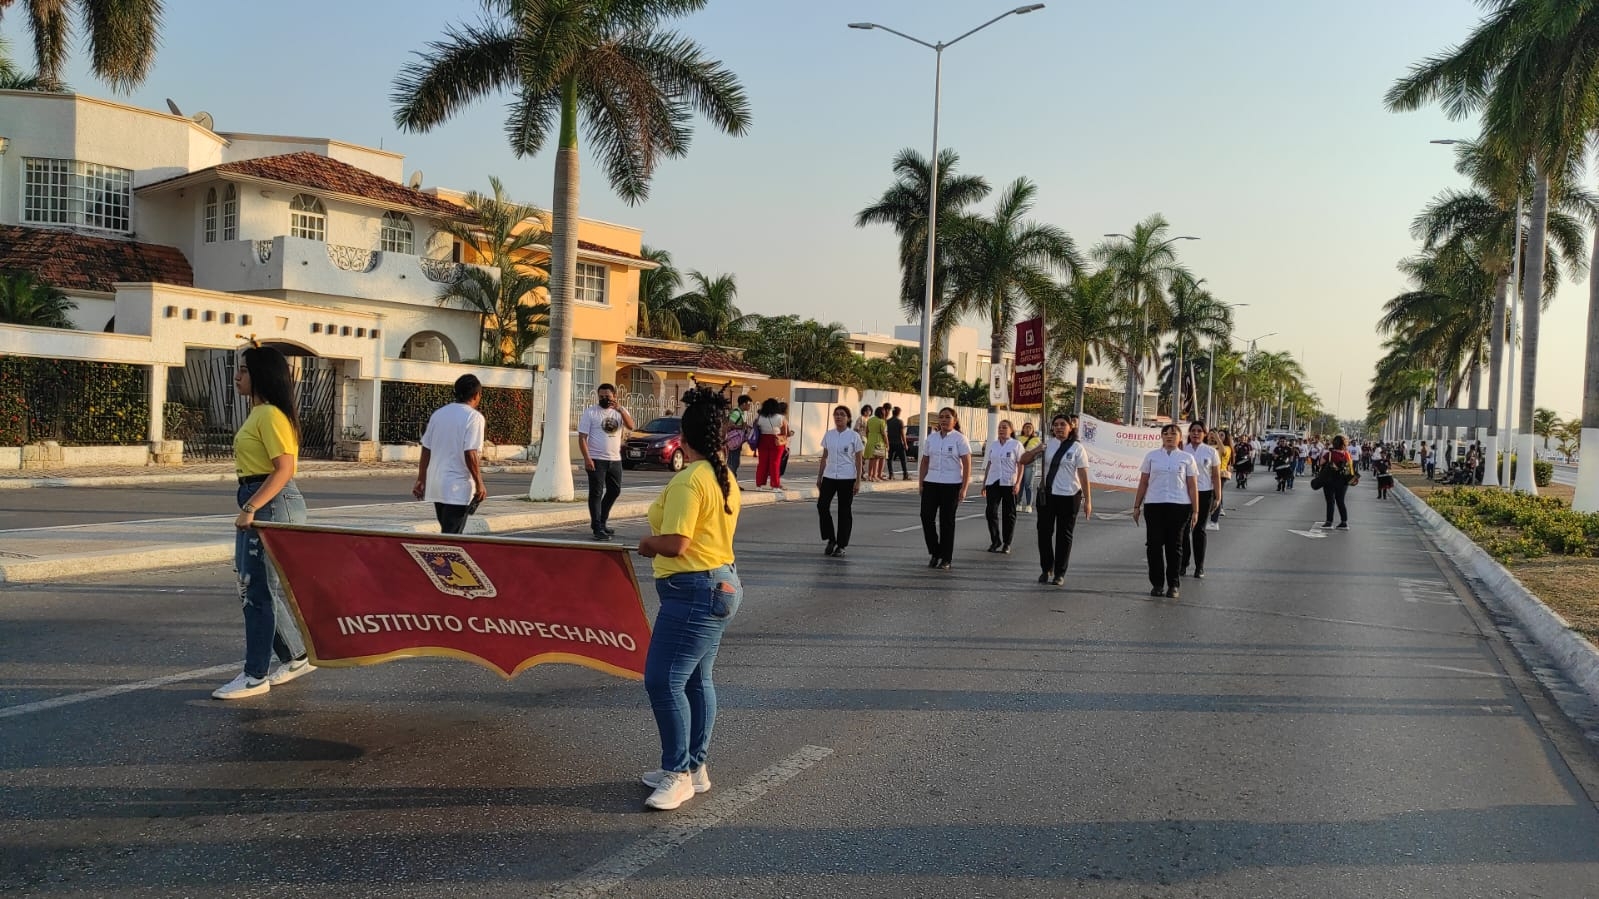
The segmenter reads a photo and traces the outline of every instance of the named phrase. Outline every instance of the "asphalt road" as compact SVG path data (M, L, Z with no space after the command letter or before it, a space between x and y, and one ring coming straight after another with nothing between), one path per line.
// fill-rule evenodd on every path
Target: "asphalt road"
M720 709L711 762L714 790L673 813L643 813L636 775L659 758L642 686L575 667L541 666L508 683L466 663L412 660L365 668L320 671L258 699L221 704L206 695L235 670L242 633L229 572L220 567L103 578L78 584L0 587L0 892L8 896L688 896L1213 897L1588 896L1599 890L1599 763L1393 505L1361 486L1352 500L1355 531L1320 533L1318 494L1239 494L1213 543L1205 581L1185 581L1181 602L1149 598L1139 530L1120 516L1082 526L1067 588L1038 586L1026 516L1015 556L990 556L981 520L961 521L954 572L927 571L911 494L862 497L849 559L824 559L808 504L752 508L737 540L747 596L717 661ZM23 706L165 676L161 685L49 707ZM1127 495L1101 493L1096 512L1125 512ZM621 522L623 538L641 534L641 522Z
M46 527L233 513L237 510L234 500L235 485L227 481L197 484L152 484L133 487L56 487L0 490L0 530ZM321 508L407 501L416 477L412 472L392 476L370 477L302 477L297 481L311 511ZM485 474L485 483L491 496L525 495L532 475L527 473ZM660 486L668 481L672 473L663 469L638 469L624 473L623 486ZM585 477L574 467L578 490L586 489Z

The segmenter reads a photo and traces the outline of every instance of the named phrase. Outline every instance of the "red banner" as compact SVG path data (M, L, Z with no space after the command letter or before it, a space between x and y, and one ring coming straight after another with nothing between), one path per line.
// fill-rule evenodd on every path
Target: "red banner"
M573 663L636 679L642 677L651 632L628 550L624 547L493 538L365 531L260 523L261 536L305 636L312 663L324 667L353 667L409 657L442 656L475 662L509 678L534 665L549 662Z
M1015 364L1011 398L1011 408L1032 408L1041 407L1044 401L1045 381L1045 331L1043 318L1037 318L1017 323L1016 327Z

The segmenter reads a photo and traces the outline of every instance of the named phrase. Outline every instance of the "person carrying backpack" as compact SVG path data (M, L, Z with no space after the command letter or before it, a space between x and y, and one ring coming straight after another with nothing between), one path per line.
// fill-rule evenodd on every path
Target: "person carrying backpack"
M1348 487L1358 482L1358 474L1354 471L1352 455L1348 452L1346 438L1341 434L1333 439L1332 449L1325 454L1317 473L1326 504L1326 513L1323 527L1331 527L1335 504L1340 520L1337 529L1348 530L1348 515L1345 503L1345 497Z

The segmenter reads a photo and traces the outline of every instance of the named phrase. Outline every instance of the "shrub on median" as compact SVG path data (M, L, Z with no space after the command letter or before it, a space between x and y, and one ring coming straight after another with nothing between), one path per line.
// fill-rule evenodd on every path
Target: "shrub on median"
M1426 496L1426 502L1491 554L1501 559L1535 558L1550 554L1573 556L1599 556L1599 513L1582 513L1571 510L1560 499L1465 487L1435 490Z

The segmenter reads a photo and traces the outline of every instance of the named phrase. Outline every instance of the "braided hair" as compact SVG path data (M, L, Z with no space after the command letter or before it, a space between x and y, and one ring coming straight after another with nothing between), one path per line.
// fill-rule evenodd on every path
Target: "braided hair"
M696 388L685 393L681 398L685 408L681 418L682 438L685 443L708 461L713 469L724 498L724 513L732 514L729 502L731 481L724 453L724 435L729 399L724 395L708 388Z

